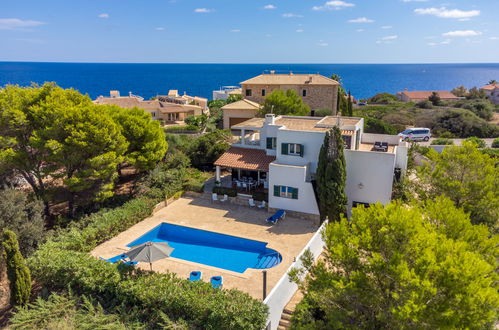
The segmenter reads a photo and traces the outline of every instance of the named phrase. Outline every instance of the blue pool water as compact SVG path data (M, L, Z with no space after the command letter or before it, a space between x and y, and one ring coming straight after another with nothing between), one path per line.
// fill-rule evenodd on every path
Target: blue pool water
M245 272L247 268L263 269L272 267L278 264L282 261L282 256L276 251L266 247L267 243L198 229L166 223L162 223L126 246L130 247L141 244L148 241L157 242L167 242L174 250L171 255L172 257L241 273Z

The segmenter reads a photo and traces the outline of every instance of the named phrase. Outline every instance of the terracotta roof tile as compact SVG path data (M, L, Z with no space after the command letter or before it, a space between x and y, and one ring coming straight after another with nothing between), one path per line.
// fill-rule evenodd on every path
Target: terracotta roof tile
M480 89L487 90L494 90L495 88L499 88L499 84L494 84L496 85L490 84L492 85L487 85L480 88Z
M334 86L339 84L338 82L322 75L318 74L261 74L261 75L254 77L240 83L241 85L245 84L268 85L330 85Z
M218 166L234 168L257 171L258 170L267 172L269 169L269 164L277 158L274 156L267 156L265 150L258 149L242 148L236 147L232 147L215 161L214 165Z

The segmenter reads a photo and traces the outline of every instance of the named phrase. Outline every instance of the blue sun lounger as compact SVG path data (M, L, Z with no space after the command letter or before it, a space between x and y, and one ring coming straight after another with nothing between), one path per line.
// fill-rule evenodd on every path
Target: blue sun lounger
M123 261L127 258L128 258L125 254L121 254L114 257L107 259L105 259L101 257L98 257L102 260L109 262L113 264L119 262L119 261ZM132 266L134 266L138 264L138 262L129 261L125 261L124 264Z
M277 210L275 214L268 218L267 219L266 221L269 223L275 224L280 220L284 218L286 214L284 210Z
M200 271L193 271L190 273L189 280L190 281L200 281L202 278L202 272Z
M221 276L212 276L210 280L212 287L216 289L222 288L223 284L223 277Z

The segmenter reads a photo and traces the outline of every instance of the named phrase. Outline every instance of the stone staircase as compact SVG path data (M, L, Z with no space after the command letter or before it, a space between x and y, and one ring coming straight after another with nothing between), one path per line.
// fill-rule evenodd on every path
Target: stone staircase
M291 321L292 311L286 308L285 308L281 316L281 319L278 326L278 330L282 330L289 329L291 325Z

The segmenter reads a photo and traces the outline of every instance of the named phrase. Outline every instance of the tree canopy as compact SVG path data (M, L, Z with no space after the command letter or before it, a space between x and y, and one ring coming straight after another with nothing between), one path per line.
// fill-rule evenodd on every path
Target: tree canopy
M442 195L449 197L458 207L463 207L465 211L470 213L472 222L476 224L487 224L492 231L497 231L497 221L499 217L499 169L492 158L488 155L481 152L475 142L464 141L462 146L447 147L439 154L432 150L428 154L429 161L417 169L417 185L418 195L423 199L433 199Z
M285 91L281 90L275 90L266 97L262 107L260 111L259 110L259 115L263 117L265 114L272 113L278 115L283 115L306 116L310 114L310 108L308 105L304 104L302 99L297 93L297 92L291 89Z
M294 269L290 274L305 293L304 299L298 306L293 317L293 327L297 329L396 329L491 328L496 320L499 310L499 275L495 272L497 268L498 236L492 236L484 225L472 225L467 214L453 205L452 201L440 197L421 205L404 205L399 202L393 202L385 207L379 204L367 208L361 207L353 209L351 219L328 223L323 235L326 243L326 254L315 265L309 260L303 260L310 273L303 279L303 270Z

